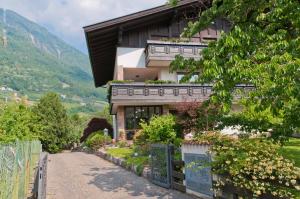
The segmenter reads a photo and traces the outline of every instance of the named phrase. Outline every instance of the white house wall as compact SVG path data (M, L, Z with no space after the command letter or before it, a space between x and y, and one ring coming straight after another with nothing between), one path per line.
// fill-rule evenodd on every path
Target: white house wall
M172 81L177 82L177 77L176 73L171 73L169 72L169 68L162 68L160 71L159 76L160 74L159 79L164 80L168 80Z
M117 50L117 54L116 58L115 65L114 79L119 80L123 80L124 78L124 69L125 71L127 67L129 69L133 69L135 68L139 70L143 69L150 70L147 72L154 71L158 71L158 78L161 80L168 80L176 82L177 81L177 77L176 73L170 73L168 67L162 67L158 66L154 68L148 68L146 67L145 58L145 49L143 48L134 48L118 47ZM133 75L135 74L130 74Z
M145 63L145 57L144 48L132 48L118 47L117 50L117 64L122 66L125 68L146 68Z

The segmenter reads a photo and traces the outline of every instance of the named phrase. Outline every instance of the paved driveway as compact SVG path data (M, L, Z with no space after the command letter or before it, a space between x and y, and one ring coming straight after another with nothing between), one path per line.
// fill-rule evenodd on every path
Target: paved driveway
M94 155L78 152L73 153L64 153L52 155L49 156L48 168L47 199L128 199L191 199L192 197L173 190L167 190L152 184L149 181L113 164L102 159Z

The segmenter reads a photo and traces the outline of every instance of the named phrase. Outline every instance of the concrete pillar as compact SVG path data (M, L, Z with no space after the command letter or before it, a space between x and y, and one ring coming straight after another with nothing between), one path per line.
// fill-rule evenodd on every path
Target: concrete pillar
M117 110L117 121L118 131L117 133L119 137L117 138L123 140L125 139L125 115L124 108L123 106L119 106Z
M116 115L112 115L113 121L113 138L116 142L118 140L117 133L117 128Z

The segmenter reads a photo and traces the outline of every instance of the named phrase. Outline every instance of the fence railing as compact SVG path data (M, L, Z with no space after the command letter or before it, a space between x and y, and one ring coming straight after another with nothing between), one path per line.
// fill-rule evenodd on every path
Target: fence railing
M38 166L38 163L42 149L41 142L37 141L20 142L22 141L14 143L16 144L2 145L0 143L0 199L21 199L29 197L30 183L34 181L36 167Z

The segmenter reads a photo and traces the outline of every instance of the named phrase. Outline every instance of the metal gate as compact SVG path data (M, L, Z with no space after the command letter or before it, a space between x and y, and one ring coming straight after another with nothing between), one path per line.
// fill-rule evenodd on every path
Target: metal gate
M171 186L171 175L170 171L171 163L170 146L169 145L161 144L152 144L151 147L151 179L153 183L165 188L170 188Z
M151 147L151 179L153 183L162 187L175 189L180 191L185 192L185 187L183 183L185 176L183 172L184 164L181 157L181 149L173 146L174 145L160 144L152 144Z
M185 164L182 158L181 148L179 147L174 146L170 146L171 164L171 188L182 192L186 192L186 186L184 185L185 175L183 171L184 169Z

